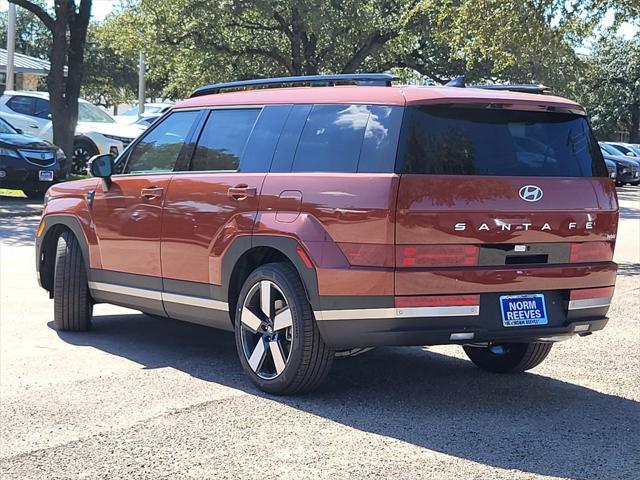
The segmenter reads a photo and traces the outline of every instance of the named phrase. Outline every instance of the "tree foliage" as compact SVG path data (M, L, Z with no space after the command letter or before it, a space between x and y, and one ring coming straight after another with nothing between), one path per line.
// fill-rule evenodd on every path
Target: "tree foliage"
M140 0L121 13L110 27L120 50L137 51L143 43L147 50L151 77L165 83L167 94L174 97L183 96L201 83L266 76L351 72L405 68L438 82L462 73L472 80L541 81L564 90L575 83L576 71L581 66L573 48L588 35L606 10L591 8L596 0L567 2L563 0L210 0L175 0L169 3L155 0Z
M108 20L104 25L91 25L89 29L85 60L86 72L82 88L83 97L98 105L110 107L129 102L137 96L138 78L137 58L130 54L121 52L114 47L109 32Z
M15 52L43 59L48 59L51 44L51 36L50 32L34 13L24 9L18 8L16 11L16 31ZM0 13L0 45L4 47L7 43L7 34L8 12L4 11ZM47 4L46 0L37 0L33 2L45 10Z
M626 40L612 35L603 37L595 47L591 56L587 61L583 77L582 89L580 100L588 109L596 133L602 138L614 138L617 132L626 132L631 143L640 143L640 33L633 38Z

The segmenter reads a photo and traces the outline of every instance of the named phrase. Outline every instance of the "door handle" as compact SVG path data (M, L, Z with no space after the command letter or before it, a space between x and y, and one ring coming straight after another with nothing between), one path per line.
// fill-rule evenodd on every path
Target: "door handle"
M162 196L163 194L164 189L160 187L157 187L153 186L155 187L151 187L143 188L141 191L141 197L148 199L152 199L157 198Z
M30 128L38 128L40 127L36 124L31 124L27 126Z
M241 200L245 199L249 197L254 197L257 195L257 191L256 187L252 187L247 185L241 184L242 185L237 185L228 189L228 197L237 200Z

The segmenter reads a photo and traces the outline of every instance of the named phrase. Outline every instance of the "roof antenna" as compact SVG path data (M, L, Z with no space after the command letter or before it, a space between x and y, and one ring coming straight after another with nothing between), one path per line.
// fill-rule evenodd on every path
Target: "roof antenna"
M466 88L465 81L465 77L464 75L460 75L448 81L445 85L447 87Z

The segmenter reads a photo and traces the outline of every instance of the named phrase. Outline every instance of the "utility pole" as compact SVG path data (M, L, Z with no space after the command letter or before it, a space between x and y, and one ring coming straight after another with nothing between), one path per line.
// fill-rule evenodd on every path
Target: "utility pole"
M14 90L14 62L15 46L16 24L16 8L14 3L9 2L8 7L8 16L7 39L7 54L6 77L6 90Z
M138 105L139 112L137 113L141 116L144 112L144 106L146 98L145 87L146 89L145 82L146 58L145 52L140 52L139 62L139 66Z

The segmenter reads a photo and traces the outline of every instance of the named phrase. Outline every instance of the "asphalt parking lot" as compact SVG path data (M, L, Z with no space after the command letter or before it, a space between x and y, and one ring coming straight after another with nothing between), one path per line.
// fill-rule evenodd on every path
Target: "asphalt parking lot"
M22 215L26 202L0 197L0 475L1 479L106 478L180 479L185 478L298 478L515 479L548 478L589 479L640 479L640 187L620 188L621 214L616 260L621 265L608 327L600 333L556 345L545 363L527 374L512 376L491 375L474 368L458 347L406 348L380 348L358 357L335 362L330 380L321 391L303 397L275 398L255 390L241 371L231 334L184 323L153 318L125 309L103 305L96 306L94 330L86 334L58 333L52 327L53 303L36 284L33 239L38 220L29 209Z

